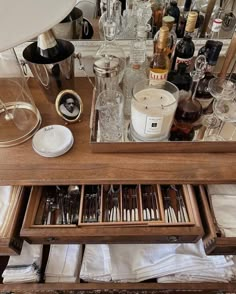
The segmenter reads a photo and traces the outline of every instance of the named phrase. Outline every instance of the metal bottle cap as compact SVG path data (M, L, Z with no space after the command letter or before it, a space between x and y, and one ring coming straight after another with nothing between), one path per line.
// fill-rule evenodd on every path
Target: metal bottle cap
M93 66L93 70L96 76L102 77L106 77L106 78L110 77L114 77L118 75L120 71L120 60L118 57L112 56L106 56L108 57L104 57L95 61Z

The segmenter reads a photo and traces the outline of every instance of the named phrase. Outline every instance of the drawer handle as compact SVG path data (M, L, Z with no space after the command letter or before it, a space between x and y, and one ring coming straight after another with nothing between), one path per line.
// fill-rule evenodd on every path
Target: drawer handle
M179 237L177 236L170 236L169 235L168 240L170 243L175 243L179 241Z
M48 242L53 242L57 240L57 238L53 237L49 237L45 240Z

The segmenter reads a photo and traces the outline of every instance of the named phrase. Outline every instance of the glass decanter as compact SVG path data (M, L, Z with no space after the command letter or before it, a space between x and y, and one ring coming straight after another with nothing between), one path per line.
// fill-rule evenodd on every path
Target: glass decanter
M171 130L171 134L169 140L172 141L192 141L195 134L194 125L200 118L202 114L202 107L200 103L195 99L196 92L199 82L204 76L206 65L206 60L205 56L201 55L196 59L195 65L195 69L191 74L193 80L191 88L191 93L186 99L182 99L179 103L176 110L175 116L175 120Z

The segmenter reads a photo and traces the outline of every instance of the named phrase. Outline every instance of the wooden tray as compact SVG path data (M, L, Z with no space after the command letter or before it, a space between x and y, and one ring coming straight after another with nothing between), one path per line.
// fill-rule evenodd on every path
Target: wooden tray
M98 127L98 113L94 106L95 102L94 96L91 107L90 126L90 145L92 152L97 153L105 153L138 152L153 152L164 153L169 152L173 153L186 152L190 153L223 152L235 152L236 148L236 141L231 141L230 136L227 132L232 129L231 124L227 123L226 127L222 127L222 132L226 132L226 138L230 140L226 141L219 141L215 142L209 141L180 141L176 142L172 141L152 142L132 142L127 139L127 135L125 135L126 139L122 142L99 142ZM200 132L199 134L200 138L201 136ZM128 122L125 123L128 125Z

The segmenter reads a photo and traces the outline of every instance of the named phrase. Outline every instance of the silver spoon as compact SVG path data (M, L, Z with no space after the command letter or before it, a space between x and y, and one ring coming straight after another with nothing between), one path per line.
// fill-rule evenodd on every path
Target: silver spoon
M69 194L72 196L75 196L79 194L80 193L80 189L78 185L71 185L69 186L68 187L68 191L67 189L68 193Z

